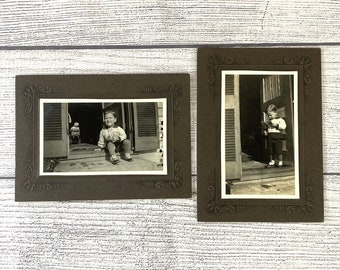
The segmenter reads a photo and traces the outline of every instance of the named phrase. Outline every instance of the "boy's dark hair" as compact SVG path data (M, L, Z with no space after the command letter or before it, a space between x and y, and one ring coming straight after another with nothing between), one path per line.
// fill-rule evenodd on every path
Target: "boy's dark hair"
M104 115L108 114L112 114L115 118L119 118L117 117L117 113L113 111L109 110L108 112L107 110L104 114Z

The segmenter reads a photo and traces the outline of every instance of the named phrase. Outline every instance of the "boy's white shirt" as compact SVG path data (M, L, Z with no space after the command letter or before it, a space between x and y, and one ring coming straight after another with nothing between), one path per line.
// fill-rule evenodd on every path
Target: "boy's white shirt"
M106 142L112 141L112 139L113 135L114 135L118 136L120 141L122 141L126 139L127 137L125 132L121 127L117 126L113 127L107 128L104 128L100 131L98 145L99 147L103 148L106 146Z
M271 120L271 124L275 125L275 127L268 126L268 133L281 133L281 130L286 129L286 123L284 119L280 118L276 118L276 119Z

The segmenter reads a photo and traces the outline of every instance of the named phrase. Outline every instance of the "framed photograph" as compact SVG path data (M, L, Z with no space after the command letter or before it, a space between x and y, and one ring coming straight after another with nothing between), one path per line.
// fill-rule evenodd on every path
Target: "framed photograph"
M41 75L17 76L16 81L16 201L37 200L123 199L152 198L191 197L190 95L189 74L142 74L140 75Z
M322 145L320 49L258 48L201 48L198 53L198 221L261 221L284 222L308 222L323 221Z

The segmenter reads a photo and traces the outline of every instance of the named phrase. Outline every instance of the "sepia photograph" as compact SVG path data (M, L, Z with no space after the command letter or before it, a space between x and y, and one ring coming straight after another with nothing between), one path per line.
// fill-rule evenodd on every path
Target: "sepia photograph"
M129 175L148 174L163 175L167 174L166 141L166 98L157 99L125 99L119 100L101 99L40 99L40 175Z
M298 131L297 71L266 71L230 70L222 72L221 93L221 122L225 124L221 126L221 194L223 199L234 198L265 198L299 199Z

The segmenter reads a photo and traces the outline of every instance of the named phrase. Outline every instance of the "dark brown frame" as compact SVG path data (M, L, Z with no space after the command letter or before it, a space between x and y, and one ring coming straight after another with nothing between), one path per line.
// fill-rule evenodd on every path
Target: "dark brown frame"
M137 74L135 75L29 75L16 77L16 174L15 197L16 201L110 199L164 198L176 198L191 197L190 110L190 83L188 74ZM39 176L39 102L40 98L106 99L126 99L167 98L167 152L168 175L116 175L46 176Z
M321 101L321 56L320 49L314 48L199 48L198 53L198 165L198 221L260 221L283 222L318 222L323 221L323 181ZM265 70L298 71L299 125L299 179L300 199L221 199L220 193L221 187L221 157L220 153L221 149L220 141L221 137L221 70Z

